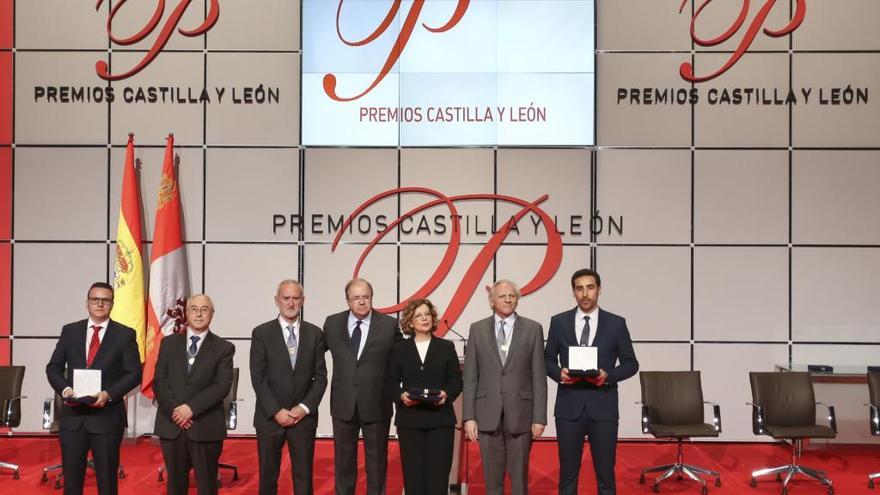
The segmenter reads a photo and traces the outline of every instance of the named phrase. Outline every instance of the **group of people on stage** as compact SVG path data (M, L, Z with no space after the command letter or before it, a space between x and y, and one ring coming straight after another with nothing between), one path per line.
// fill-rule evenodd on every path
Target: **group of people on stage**
M577 307L552 317L546 347L542 325L515 312L521 295L515 283L501 279L487 289L493 315L470 325L462 374L454 343L434 335L439 313L429 299L410 300L397 319L372 310L373 288L365 279L351 279L344 288L348 309L327 317L322 329L301 319L305 290L297 280L282 280L275 294L278 317L253 328L249 366L256 399L254 423L257 434L260 494L277 494L283 447L289 450L295 495L313 494L313 462L319 406L327 386L326 350L331 353L333 365L330 399L334 443L335 493L354 495L358 475L357 450L359 433L364 441L367 494L385 494L390 420L395 416L406 494L447 494L457 419L452 404L462 394L462 424L467 438L479 444L488 494L502 494L508 476L514 494L527 494L530 444L543 433L547 420L547 375L559 384L555 407L560 467L559 494L576 494L585 435L589 440L599 494L615 494L614 468L618 425L617 383L634 375L639 368L625 319L597 307L602 282L597 272L583 268L572 275L571 284ZM126 421L123 399L142 379L135 331L108 318L113 305L113 286L98 281L89 288L86 304L89 318L64 326L46 370L51 387L64 399L59 425L66 494L81 494L88 451L92 451L100 494L115 494L119 452ZM168 475L168 494L187 494L190 470L194 471L199 494L217 494L218 461L226 434L224 400L232 384L234 344L209 331L215 308L209 296L197 293L186 302L187 331L162 338L155 374L154 390L158 406L155 425ZM598 374L585 377L569 372L569 347L596 346ZM101 391L83 401L73 389L72 369L101 370Z

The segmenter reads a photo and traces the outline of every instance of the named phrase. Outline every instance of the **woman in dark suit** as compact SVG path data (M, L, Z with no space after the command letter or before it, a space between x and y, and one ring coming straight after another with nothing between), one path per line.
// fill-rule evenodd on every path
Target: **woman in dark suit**
M387 376L389 394L396 398L396 413L395 424L397 428L406 494L448 494L448 480L452 459L456 419L452 404L462 389L462 378L458 359L453 342L432 335L437 327L437 311L428 299L416 299L406 305L400 321L401 330L411 337L396 343L391 354ZM429 389L439 390L438 402L434 403L413 400L409 393L410 389Z

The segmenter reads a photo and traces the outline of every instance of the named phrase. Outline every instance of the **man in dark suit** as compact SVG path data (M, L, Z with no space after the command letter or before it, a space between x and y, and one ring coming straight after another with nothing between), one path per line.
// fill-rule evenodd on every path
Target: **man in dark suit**
M558 383L555 411L560 468L559 494L576 494L585 435L589 437L591 454L600 495L616 494L615 473L616 448L619 416L617 383L635 375L639 367L625 319L598 308L598 301L601 290L601 277L591 269L580 269L571 276L571 285L577 308L552 316L545 353L547 375ZM590 346L597 347L597 362L598 376L589 378L576 378L569 375L569 347Z
M257 432L259 467L259 494L264 495L277 495L282 449L287 444L292 470L293 491L297 495L311 495L313 491L313 459L319 406L327 385L327 372L325 363L323 335L319 327L302 320L301 312L304 302L303 286L296 280L284 280L279 285L274 299L280 316L253 328L250 356L251 379L256 395L254 425Z
M127 422L124 395L141 382L141 367L134 329L109 319L114 297L113 287L107 283L95 282L87 293L86 307L89 318L65 325L46 369L47 378L54 391L66 399L60 410L59 433L62 455L65 494L81 494L89 449L93 454L99 494L117 494L117 474L121 441ZM79 393L72 388L74 369L101 370L101 391L95 394L93 404L82 404L72 401Z
M185 495L188 491L189 471L194 469L199 495L217 494L218 461L226 433L226 412L222 404L232 384L234 345L208 330L214 314L213 302L207 295L199 294L189 298L186 305L187 333L173 334L162 339L155 374L155 390L158 407L155 423L155 434L160 437L163 456L168 475L167 490L169 495Z
M357 478L357 446L359 430L363 435L365 452L368 495L381 495L385 493L387 466L387 447L393 398L389 396L385 387L386 370L393 345L402 338L396 319L372 310L373 288L365 279L353 279L346 284L345 293L349 310L327 317L323 328L326 347L331 353L333 368L331 384L331 415L333 419L335 484L335 494L340 495L354 495Z
M514 495L528 494L529 457L532 440L542 435L546 422L547 384L543 359L543 330L539 323L519 315L515 312L520 295L517 286L508 280L498 280L489 291L489 301L494 313L491 317L476 322L470 326L464 366L464 386L462 412L466 436L470 441L479 441L487 494L503 495L505 471L509 474Z

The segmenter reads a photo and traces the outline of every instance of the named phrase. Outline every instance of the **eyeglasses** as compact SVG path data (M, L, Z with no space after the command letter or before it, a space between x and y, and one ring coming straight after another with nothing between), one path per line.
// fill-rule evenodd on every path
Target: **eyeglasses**
M362 302L367 303L371 302L372 298L372 296L351 296L347 299L352 302L358 302L358 303Z
M112 304L113 300L112 298L111 298L88 297L88 302L93 305L108 305Z

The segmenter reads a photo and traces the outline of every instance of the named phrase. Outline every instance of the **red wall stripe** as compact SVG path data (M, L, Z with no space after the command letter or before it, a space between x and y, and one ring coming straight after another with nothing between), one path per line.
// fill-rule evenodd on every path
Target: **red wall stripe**
M0 144L5 144L7 145L12 143L12 129L13 83L13 57L12 52L7 51L5 52L0 52Z
M0 365L11 365L10 346L10 340L7 338L0 338Z
M0 365L10 365L11 343L9 338L1 337L11 335L11 245L7 243L0 243ZM11 51L0 52L0 144L12 144L12 117L13 57ZM7 240L11 237L12 153L10 148L0 148L0 239ZM0 0L0 50L10 50L14 44L14 14L14 0Z
M13 47L13 0L0 0L0 49L8 49Z

